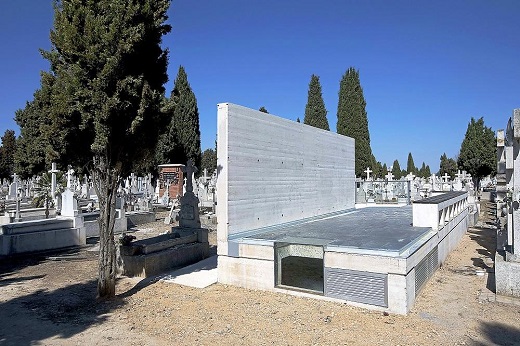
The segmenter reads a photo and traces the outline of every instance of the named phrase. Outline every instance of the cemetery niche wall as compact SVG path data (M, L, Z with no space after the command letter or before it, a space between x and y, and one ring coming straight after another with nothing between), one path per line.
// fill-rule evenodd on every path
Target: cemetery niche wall
M519 208L520 202L520 160L518 156L520 149L520 109L515 109L507 124L506 130L497 130L497 184L496 188L497 216L497 250L495 256L495 278L496 294L516 297L520 297L520 212Z
M217 171L217 205L218 279L220 283L344 301L350 304L378 310L404 314L408 312L424 284L455 247L468 227L468 191L447 191L432 197L422 199L419 203L356 209L356 180L354 174L354 139L233 104L218 104Z

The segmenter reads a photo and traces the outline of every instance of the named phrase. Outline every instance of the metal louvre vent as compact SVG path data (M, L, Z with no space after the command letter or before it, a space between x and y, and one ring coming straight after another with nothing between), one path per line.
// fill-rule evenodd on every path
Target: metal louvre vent
M345 269L329 268L325 267L325 296L342 299L355 302L363 303L380 306L387 307L387 275L383 274L349 270Z
M439 265L438 256L438 247L436 246L415 268L415 296L420 291L423 286L433 274Z

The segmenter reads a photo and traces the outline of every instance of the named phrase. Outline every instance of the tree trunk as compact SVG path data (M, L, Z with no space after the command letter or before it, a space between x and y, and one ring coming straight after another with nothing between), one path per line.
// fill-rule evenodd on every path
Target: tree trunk
M117 188L119 176L119 169L110 166L105 157L97 156L94 159L93 179L94 187L98 196L100 212L99 220L100 240L100 249L98 265L98 298L111 298L115 296L116 262L116 251L114 237L115 207Z

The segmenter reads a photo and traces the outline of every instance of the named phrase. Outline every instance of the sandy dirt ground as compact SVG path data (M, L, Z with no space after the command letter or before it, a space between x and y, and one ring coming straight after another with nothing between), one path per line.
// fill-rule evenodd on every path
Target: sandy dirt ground
M476 227L469 229L459 245L423 289L410 313L406 316L394 315L357 308L345 304L215 284L204 289L197 289L160 281L156 278L144 279L120 277L117 283L117 297L110 301L96 301L97 252L95 242L80 250L0 260L0 345L520 345L520 305L499 303L491 299L495 234L492 224L493 204L486 202L482 204L481 219ZM134 234L139 238L161 233L169 228L160 221L140 226ZM210 233L210 242L215 243L216 233Z

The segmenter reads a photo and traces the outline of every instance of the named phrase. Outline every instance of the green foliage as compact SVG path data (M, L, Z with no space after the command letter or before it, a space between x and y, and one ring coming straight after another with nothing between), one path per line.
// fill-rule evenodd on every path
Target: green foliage
M373 171L374 179L383 179L386 173L386 164L384 167L379 160L375 164Z
M183 66L180 66L178 72L170 97L166 102L166 112L170 119L167 129L159 138L156 153L156 160L158 164L169 163L175 163L186 164L189 159L193 160L195 166L200 167L201 161L200 129L199 126L199 113L196 98L188 81L187 75Z
M366 168L374 165L375 161L372 154L366 109L366 104L359 78L359 72L352 67L350 67L343 76L340 83L337 117L337 133L350 137L355 139L355 173L357 177L362 176L363 172Z
M268 114L269 113L265 107L263 106L262 105L259 109L260 112L267 113Z
M300 123L300 119L301 118L297 117L296 122L299 123Z
M425 178L427 178L431 176L430 167L423 162L421 167L419 170L417 175L420 177Z
M38 208L45 207L45 214L47 219L49 215L49 209L53 204L54 198L59 194L63 192L66 185L66 181L63 172L56 173L56 188L54 197L52 194L52 174L48 172L44 172L37 180L34 185L34 193L35 195L32 202L34 207Z
M161 48L162 36L171 30L170 26L164 24L170 0L145 0L137 1L115 0L82 1L72 0L55 1L54 28L51 32L51 50L42 54L51 63L52 84L42 81L42 85L49 84L51 97L43 100L51 100L48 107L48 129L44 131L44 144L51 148L45 154L71 159L70 153L77 153L76 159L90 170L99 199L100 215L100 242L98 296L103 297L113 297L115 293L115 278L116 268L113 230L115 215L115 201L119 179L133 168L135 164L153 156L162 122L161 103L164 96L164 84L167 80L167 51Z
M204 169L208 169L207 170L208 175L210 175L214 172L217 167L217 160L216 151L212 149L206 149L202 154L201 164L201 168L199 172L200 173L204 171Z
M397 159L393 162L391 173L392 171L393 177L394 175L394 180L396 180L400 179L402 175L402 171L399 163Z
M442 175L447 174L452 178L454 178L456 173L457 173L458 168L457 167L457 163L454 159L450 158L449 159L445 153L440 157L440 168L438 172L439 177L440 176L444 176Z
M381 179L384 178L384 177L387 173L389 171L387 166L385 162L382 167L382 172Z
M474 181L475 187L479 187L480 179L488 175L492 175L496 174L496 168L497 164L496 157L496 140L495 135L492 129L485 126L483 118L476 120L472 117L468 125L464 140L462 142L457 162L460 169L465 170L472 175Z
M60 158L65 154L69 159L72 152L77 153L84 165L91 161L93 155L104 155L111 167L119 167L122 172L127 173L135 162L150 154L156 143L160 102L164 92L163 84L167 81L167 51L163 51L160 46L162 35L170 31L170 26L163 24L170 1L144 1L132 3L122 0L103 0L95 2L60 1L56 3L54 29L51 33L52 50L42 53L50 62L54 80L51 100L55 101L50 111L51 131L59 135L56 145L50 144ZM58 144L73 147L60 149Z
M15 114L15 119L20 129L20 135L17 141L17 146L15 154L15 170L22 178L26 179L39 174L45 171L45 167L49 165L54 157L57 156L52 154L60 149L52 149L51 140L55 143L60 142L55 139L60 137L59 133L56 134L56 138L52 138L52 120L59 117L53 117L53 102L55 91L55 77L49 73L43 72L41 75L41 87L34 93L32 101L26 103L25 108L17 110ZM67 132L70 128L66 126L62 130Z
M304 123L311 126L326 130L330 130L330 129L326 115L327 113L322 96L322 92L321 85L319 81L319 77L313 74L310 81L309 86L308 95L308 99L305 110Z
M408 154L407 163L407 173L410 173L417 174L418 170L414 163L414 161L411 152Z
M0 147L0 178L10 178L13 174L15 170L15 164L14 157L16 149L16 138L14 130L6 130L4 134L1 138L2 145Z

